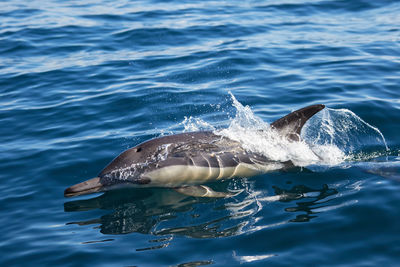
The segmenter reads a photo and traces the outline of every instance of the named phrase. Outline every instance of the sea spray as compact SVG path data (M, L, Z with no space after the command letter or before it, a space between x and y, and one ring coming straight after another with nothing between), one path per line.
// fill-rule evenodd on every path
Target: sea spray
M353 112L347 109L335 109L328 108L317 114L306 123L302 132L302 138L308 143L314 147L318 148L322 145L330 145L338 147L346 156L346 159L354 159L358 155L364 155L363 157L369 158L364 151L373 146L375 150L378 150L384 149L385 151L389 151L385 138L378 128L372 126L363 120Z
M183 121L180 123L182 124L184 128L183 132L205 131L208 130L212 131L216 129L212 126L212 125L201 119L192 117L193 116L187 117L185 116Z
M232 93L230 93L235 115L228 114L230 118L228 127L217 129L214 126L200 118L190 116L185 118L182 122L177 125L177 128L183 128L183 132L202 131L213 131L214 133L231 139L240 142L245 149L250 151L259 153L275 161L290 161L297 166L306 166L315 164L332 166L340 164L346 160L353 160L355 154L368 158L368 155L364 155L362 151L369 146L379 146L388 149L383 134L375 127L371 126L351 111L346 109L336 109L326 108L312 117L304 126L301 135L301 142L293 142L278 134L278 132L272 129L269 123L263 121L260 117L256 116L250 107L242 105L235 97Z
M268 124L254 114L249 106L244 106L231 94L233 105L236 110L235 117L231 120L228 128L215 131L215 133L229 138L236 141L240 142L245 149L262 154L272 160L281 162L290 161L297 166L306 166L312 164L326 164L331 165L338 164L343 161L344 157L343 153L336 146L323 144L318 146L310 146L306 141L294 142L282 136Z

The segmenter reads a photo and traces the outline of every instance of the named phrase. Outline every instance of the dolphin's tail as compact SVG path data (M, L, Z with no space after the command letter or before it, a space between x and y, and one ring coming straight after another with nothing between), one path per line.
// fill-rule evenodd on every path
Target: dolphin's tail
M272 128L276 129L281 135L285 136L289 139L295 141L300 141L300 133L302 128L308 119L309 119L315 114L321 110L325 108L325 106L321 104L316 104L318 105L313 105L300 109L289 114L277 120L271 124Z
M67 188L64 192L64 196L67 197L77 196L82 195L103 191L103 184L101 184L99 176L94 178L90 179L81 183L79 183Z

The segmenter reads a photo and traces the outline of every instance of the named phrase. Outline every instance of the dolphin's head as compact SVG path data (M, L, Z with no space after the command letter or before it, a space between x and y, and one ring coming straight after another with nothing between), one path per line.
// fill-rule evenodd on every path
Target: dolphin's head
M98 177L93 178L67 188L64 192L64 196L69 197L83 195L98 192L106 191L120 187L139 187L144 186L150 183L150 179L145 176L145 172L150 169L151 169L158 154L158 149L150 145L142 144L125 151L118 156L99 173Z

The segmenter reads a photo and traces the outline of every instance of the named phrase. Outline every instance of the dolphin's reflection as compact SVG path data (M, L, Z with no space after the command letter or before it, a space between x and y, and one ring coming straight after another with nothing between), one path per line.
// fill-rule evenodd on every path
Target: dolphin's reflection
M171 189L129 189L107 192L100 196L90 199L67 202L63 205L66 212L81 211L87 211L97 209L112 210L112 212L95 219L67 223L82 225L100 224L99 228L101 233L106 234L125 234L135 232L146 234L159 235L178 234L192 237L201 238L225 236L230 236L236 233L241 224L235 220L230 220L234 215L228 210L223 207L223 199L200 198L190 197L179 193ZM222 187L227 191L228 183L222 183ZM234 198L229 201L239 201Z
M126 189L109 192L97 197L91 199L72 201L64 204L64 208L66 212L77 211L87 211L97 209L112 210L112 212L95 219L77 222L72 222L68 224L88 225L93 224L100 224L100 232L104 234L123 234L135 232L148 234L152 233L154 226L161 221L170 218L172 212L186 212L190 210L192 205L195 201L195 199L187 197L172 190L160 189L146 189L142 190L130 189Z
M312 209L321 207L322 200L338 193L337 190L324 185L316 189L301 185L296 185L286 189L273 185L274 196L259 197L265 194L265 189L258 191L254 190L254 183L240 179L217 184L219 191L231 189L234 182L234 189L245 189L242 193L234 197L221 199L188 197L170 189L128 189L108 192L100 196L91 199L71 201L64 204L64 208L66 212L95 210L100 209L112 211L98 218L83 221L71 222L67 224L88 225L99 224L98 228L102 234L125 234L134 232L159 236L174 235L181 235L196 238L211 238L231 236L251 231L258 213L262 207L259 203L265 201L280 201L288 204L284 211L295 214L295 218L283 222L306 222L316 217Z
M324 199L329 199L329 197L337 194L338 192L336 189L330 188L325 183L321 189L315 189L302 185L293 186L291 189L287 190L274 186L275 194L282 197L279 200L285 202L302 199L306 201L295 201L296 206L289 207L285 208L285 211L290 212L300 212L303 214L297 214L295 218L288 220L291 222L307 222L312 219L317 217L315 210L320 209L321 205Z

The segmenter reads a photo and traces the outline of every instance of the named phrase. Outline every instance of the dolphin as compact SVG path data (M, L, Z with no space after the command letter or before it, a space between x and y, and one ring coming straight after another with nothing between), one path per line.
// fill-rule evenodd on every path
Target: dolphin
M200 197L225 197L231 194L220 192L216 192L203 184L209 182L236 177L248 177L270 171L282 169L291 164L291 162L282 162L274 161L261 154L246 150L240 143L209 131L183 133L151 139L123 152L108 164L96 177L69 187L64 192L64 197L70 197L111 190L116 188L129 187L143 188L148 187L157 187L172 188L183 194ZM309 106L295 111L277 120L271 124L271 128L276 131L282 136L294 142L300 141L300 132L307 120L326 106L319 104Z

